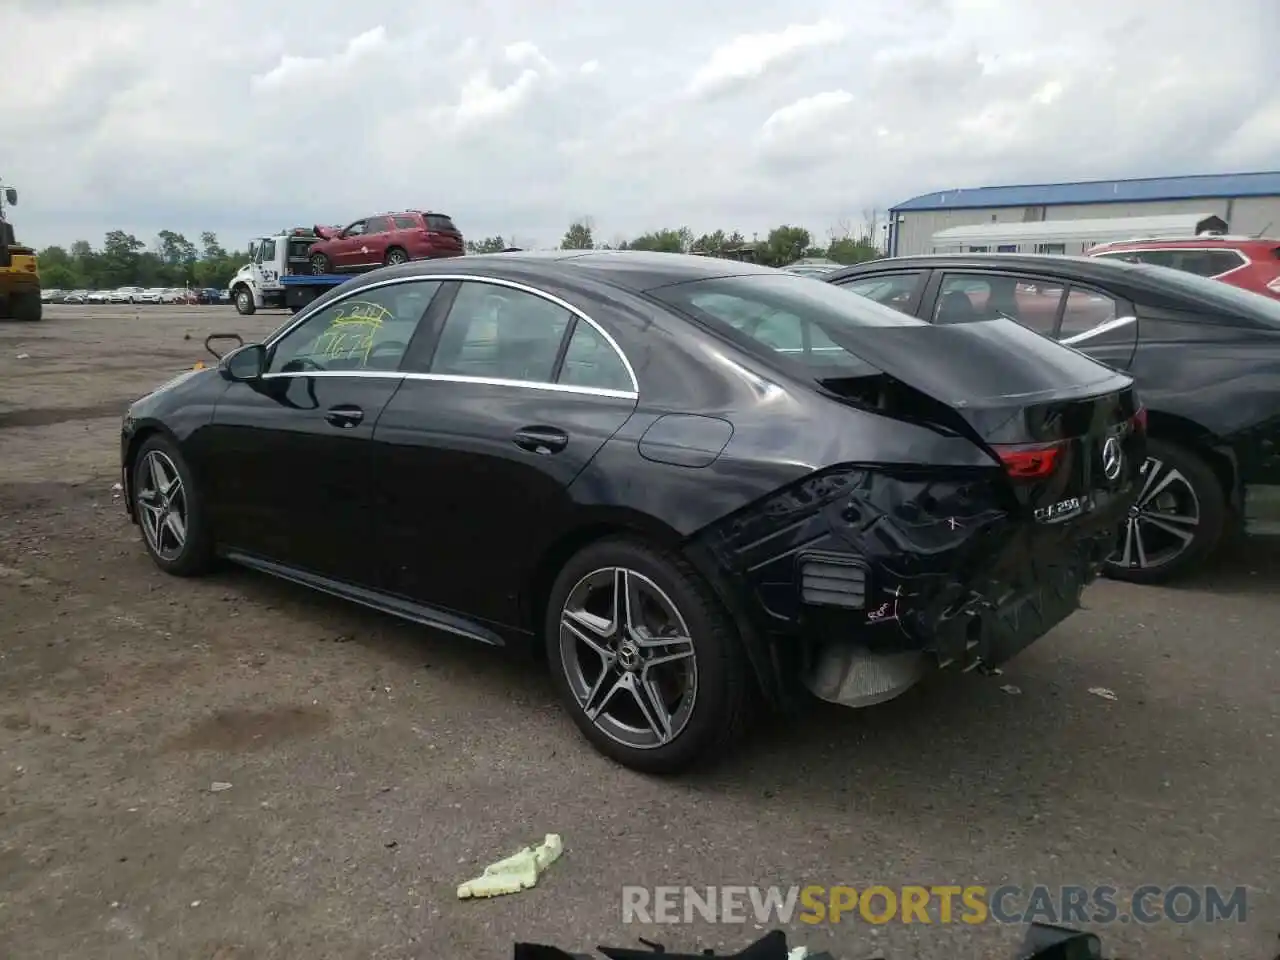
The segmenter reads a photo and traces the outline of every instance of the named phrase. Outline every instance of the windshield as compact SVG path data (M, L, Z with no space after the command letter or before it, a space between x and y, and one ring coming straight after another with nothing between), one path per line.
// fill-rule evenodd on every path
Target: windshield
M867 363L835 342L827 331L839 336L841 331L859 328L929 326L924 322L835 286L798 275L781 273L720 278L679 284L649 291L650 295L720 333L755 350L774 354L810 369L817 378L866 373Z
M1207 303L1240 313L1280 329L1280 302L1262 294L1252 292L1221 281L1198 276L1177 269L1149 264L1137 264L1130 268L1150 275L1169 287Z

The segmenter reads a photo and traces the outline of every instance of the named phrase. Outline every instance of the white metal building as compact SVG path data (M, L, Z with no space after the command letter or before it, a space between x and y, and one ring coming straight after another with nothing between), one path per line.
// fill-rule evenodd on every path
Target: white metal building
M992 187L943 191L912 198L890 210L888 249L892 256L1015 246L1018 252L1036 252L1036 247L1055 247L1041 252L1077 253L1095 243L1153 235L1192 237L1203 231L1229 231L1233 234L1280 234L1280 171L1254 173ZM1112 220L1106 229L1100 224L1084 229L1061 221ZM1197 230L1213 217L1217 222Z

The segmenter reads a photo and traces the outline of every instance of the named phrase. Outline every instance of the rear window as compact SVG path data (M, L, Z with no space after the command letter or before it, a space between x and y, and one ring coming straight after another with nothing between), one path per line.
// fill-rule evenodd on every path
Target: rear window
M458 232L450 217L445 215L431 214L425 217L428 230L442 232Z
M678 284L649 291L650 295L714 330L759 352L771 353L814 370L864 372L868 364L834 341L828 332L878 327L929 326L927 323L830 284L795 275L778 274L721 278Z

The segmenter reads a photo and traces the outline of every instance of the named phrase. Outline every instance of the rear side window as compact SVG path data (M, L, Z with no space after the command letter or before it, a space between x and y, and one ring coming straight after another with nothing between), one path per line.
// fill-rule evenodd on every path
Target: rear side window
M866 372L866 362L834 341L842 330L903 326L925 326L923 322L833 285L799 276L780 273L720 278L677 284L649 291L649 295L713 329L768 353L776 354L807 367L862 372Z
M458 232L451 218L445 215L431 214L425 217L427 228L428 230L440 232Z
M1034 281L1029 279L995 274L947 274L943 279L934 313L934 322L944 324L983 321L1005 317L1046 336L1052 334L1065 292L1065 285L1052 281Z
M551 383L560 346L573 315L562 307L540 296L499 285L470 281L463 283L454 301L442 331L430 369L430 373L518 381Z
M1119 317L1119 309L1117 303L1111 297L1083 288L1072 288L1067 298L1058 335L1060 339L1078 335Z
M1180 250L1175 252L1173 267L1198 276L1214 277L1244 265L1245 260L1239 252L1232 250Z
M567 348L562 367L556 382L566 385L628 392L633 390L632 380L618 353L591 324L577 320Z
M368 220L365 233L372 234L387 232L391 229L391 223L389 218L383 217L375 217Z
M420 227L418 222L413 216L395 216L393 220L396 229L414 229Z

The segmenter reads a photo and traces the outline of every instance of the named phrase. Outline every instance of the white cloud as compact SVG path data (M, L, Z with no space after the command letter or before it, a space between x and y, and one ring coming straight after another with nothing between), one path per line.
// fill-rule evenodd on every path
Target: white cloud
M1196 0L1136 5L1104 0L858 0L820 5L795 23L761 0L651 0L642 7L571 0L387 7L311 0L302 23L279 22L250 0L114 0L109 4L6 0L0 6L6 77L25 77L20 96L0 98L1 173L23 193L15 218L20 235L36 244L92 239L121 227L148 241L161 229L217 231L229 245L286 224L347 222L371 210L429 206L449 212L467 234L555 243L572 217L591 215L602 238L669 226L763 232L781 222L805 224L820 237L831 224L927 191L982 184L1266 168L1280 155L1280 67L1271 40L1280 34L1280 6L1273 0L1239 0L1230 17Z
M844 24L830 19L811 24L790 25L777 32L759 32L739 35L714 50L707 62L694 73L689 85L689 92L695 95L713 94L730 88L742 82L761 78L772 69L792 62L804 52L837 44L847 36L847 29Z

